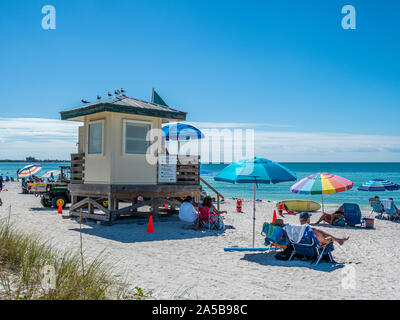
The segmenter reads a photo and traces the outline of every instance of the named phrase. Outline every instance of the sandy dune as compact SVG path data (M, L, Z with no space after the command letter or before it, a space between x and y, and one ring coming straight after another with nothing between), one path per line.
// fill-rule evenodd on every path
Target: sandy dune
M182 229L177 221L154 223L155 234L146 234L146 224L119 224L109 227L90 222L83 226L84 249L88 257L94 257L103 251L108 262L113 264L116 273L124 275L132 286L139 286L153 291L155 298L228 299L395 299L400 299L400 277L397 267L400 261L397 239L399 238L400 224L391 222L375 220L375 230L321 226L322 229L339 237L350 236L350 240L342 246L335 245L334 256L339 265L333 266L324 262L317 266L312 265L308 262L296 261L289 262L276 260L273 253L245 252L223 252L224 247L239 246L250 247L252 239L252 201L244 201L243 209L245 213L240 214L235 212L235 202L229 199L223 207L228 213L224 222L235 227L222 233L204 230L198 231ZM39 199L32 195L21 195L19 183L8 183L5 187L9 190L0 193L4 203L0 210L0 218L5 218L8 214L8 205L12 207L11 219L16 227L27 232L38 234L57 248L66 250L79 248L79 224L76 220L64 219L54 210L41 208ZM257 203L256 246L263 247L263 238L260 233L263 222L272 220L272 204ZM298 218L294 216L285 216L285 222L296 223ZM312 218L312 222L316 220L320 213L315 213Z

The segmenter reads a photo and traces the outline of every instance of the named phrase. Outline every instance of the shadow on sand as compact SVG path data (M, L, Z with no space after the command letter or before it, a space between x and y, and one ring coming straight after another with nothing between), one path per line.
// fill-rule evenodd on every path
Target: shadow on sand
M50 207L39 207L37 208L30 208L30 211L51 212L55 213L56 215L57 213L57 209ZM63 210L65 210L64 208Z
M82 233L89 235L103 238L124 243L147 242L155 241L191 239L218 236L224 233L224 231L211 230L200 228L197 230L183 228L180 222L170 221L172 222L166 222L154 223L154 233L147 233L147 223L129 224L116 224L110 227L102 226L92 223L88 223L85 225L92 227L82 229ZM69 230L80 232L79 226Z
M295 259L290 261L286 261L278 260L274 258L276 252L269 252L265 253L247 253L240 259L266 266L273 266L288 267L290 268L295 267L299 267L312 269L317 271L326 272L331 272L344 267L344 264L339 263L333 264L327 262L321 261L318 265L312 264L310 260L306 261L302 261Z

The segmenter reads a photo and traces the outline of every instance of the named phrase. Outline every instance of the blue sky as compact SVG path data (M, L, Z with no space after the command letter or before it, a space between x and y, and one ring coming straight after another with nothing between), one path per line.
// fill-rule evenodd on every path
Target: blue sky
M356 147L374 140L374 145L363 148L358 155L349 155L348 159L370 161L400 161L400 145L395 142L399 135L400 67L400 5L398 1L218 1L93 1L18 0L0 2L1 49L0 54L0 118L34 118L59 119L59 111L78 106L82 98L94 101L96 96L124 86L128 95L149 101L153 86L169 105L188 112L188 120L198 122L235 123L254 124L263 136L269 133L297 136L304 134L322 144L321 137L339 134L350 136ZM56 7L57 30L44 31L41 27L41 7L48 3ZM341 26L341 7L350 3L356 8L357 30L343 30ZM24 138L21 127L17 136L12 131L0 138L0 143L29 140L29 134ZM23 154L14 148L9 153L10 158ZM380 150L378 145L391 141L385 150ZM285 161L289 157L276 154L280 161ZM343 157L343 153L332 156L336 161ZM332 142L332 148L339 150L340 144ZM298 159L310 161L303 153ZM6 156L3 148L0 159ZM25 127L29 132L29 120ZM351 145L345 151L351 153Z

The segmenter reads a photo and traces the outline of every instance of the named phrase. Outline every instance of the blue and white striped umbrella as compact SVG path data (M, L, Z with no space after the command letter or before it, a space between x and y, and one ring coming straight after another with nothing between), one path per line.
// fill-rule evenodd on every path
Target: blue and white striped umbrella
M174 123L176 124L166 125L162 128L162 134L166 139L168 141L172 140L181 141L185 141L195 139L203 139L204 135L200 130L193 126L188 124L180 123Z
M379 179L374 179L365 183L357 189L360 191L372 191L376 192L383 191L395 191L400 189L399 185L387 180Z

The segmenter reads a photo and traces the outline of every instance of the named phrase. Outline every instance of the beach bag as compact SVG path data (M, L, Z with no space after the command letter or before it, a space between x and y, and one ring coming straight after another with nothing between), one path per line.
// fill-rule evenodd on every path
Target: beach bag
M289 245L286 249L280 252L279 252L275 255L275 259L285 261L289 260L289 259L291 255L293 250L293 246L291 245Z

